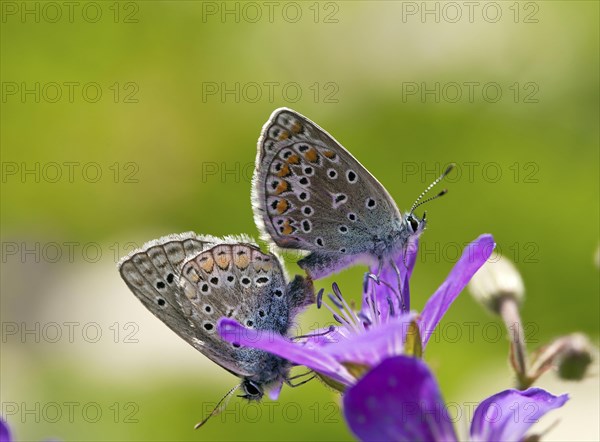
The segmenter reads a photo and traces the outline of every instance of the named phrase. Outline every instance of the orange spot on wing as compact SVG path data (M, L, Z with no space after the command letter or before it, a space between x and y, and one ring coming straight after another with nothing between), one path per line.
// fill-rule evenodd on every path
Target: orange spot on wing
M330 159L335 158L336 155L335 152L334 152L330 150L325 150L323 153L326 157Z
M288 188L290 187L288 182L284 180L282 180L279 184L275 190L275 193L278 195L290 189Z
M278 214L282 214L286 212L289 208L289 204L287 200L282 198L279 201L277 204L276 211L277 209Z
M288 235L292 234L295 230L295 228L294 227L290 225L290 222L288 218L284 223L283 228L281 232L284 235Z
M214 265L214 261L213 257L209 254L208 253L206 254L202 254L197 260L198 266L207 273L212 273Z
M280 177L286 177L290 175L292 173L288 164L284 164L281 169L278 173L277 176Z
M304 155L305 158L309 161L313 163L317 162L319 157L316 149L314 148L309 149Z
M297 134L298 133L302 130L302 125L299 121L295 121L291 129L293 133Z
M247 247L241 246L236 246L233 250L233 258L234 264L238 269L243 270L247 268L250 262L250 251Z
M225 246L213 251L213 255L216 263L218 267L224 270L228 268L231 262L231 257L230 250L227 249L229 248Z
M194 261L191 261L184 265L182 269L182 274L189 280L194 283L197 283L200 279L200 277L195 267L196 267Z
M278 137L278 139L279 141L284 140L288 138L289 138L289 132L285 131L282 131Z
M300 162L300 157L296 154L291 154L286 161L290 164L299 164Z

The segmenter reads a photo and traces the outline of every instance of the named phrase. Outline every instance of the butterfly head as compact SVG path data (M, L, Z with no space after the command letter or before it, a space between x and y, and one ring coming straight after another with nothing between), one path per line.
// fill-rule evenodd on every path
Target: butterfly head
M424 212L423 217L420 219L412 213L408 213L405 219L405 227L410 236L417 236L421 234L424 230L426 226L426 212Z
M263 384L252 380L248 378L243 378L242 383L232 388L217 404L209 415L205 417L202 421L195 425L195 429L202 427L212 417L221 413L226 407L233 394L239 389L243 390L244 394L238 396L246 399L250 401L260 401L264 394Z
M426 222L426 212L424 212L423 216L420 220L414 213L415 209L422 205L434 200L446 194L448 190L444 189L435 196L422 200L425 195L437 184L453 170L455 164L450 164L443 173L426 188L419 196L414 203L409 212L404 219L405 230L409 233L410 236L417 236L425 230Z
M255 374L243 377L240 386L241 391L244 393L239 396L250 401L257 401L261 400L266 391L272 399L274 391L279 391L285 379L289 378L289 371L291 367L291 363L284 359L262 351L256 351L253 355L253 359L257 365L254 370Z
M251 401L258 401L262 399L264 392L262 385L258 383L247 378L242 381L241 387L245 394L241 395L240 397L247 399Z

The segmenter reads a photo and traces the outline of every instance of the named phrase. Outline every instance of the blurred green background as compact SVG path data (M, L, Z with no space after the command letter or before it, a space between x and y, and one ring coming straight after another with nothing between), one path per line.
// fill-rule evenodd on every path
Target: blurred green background
M145 2L1 2L1 164L2 314L1 411L20 440L292 440L349 440L336 395L315 381L297 389L285 388L279 402L253 406L234 398L226 413L196 433L191 428L237 380L185 344L141 306L119 277L114 264L135 245L166 234L191 230L217 235L245 232L257 236L249 198L256 139L272 110L286 105L308 116L335 136L383 183L403 211L450 161L459 165L446 184L451 194L428 206L429 225L412 282L413 308L420 309L453 265L465 244L486 231L494 234L501 252L515 261L524 278L528 295L523 311L532 349L560 334L581 329L597 343L599 332L599 191L598 2L590 2L438 2ZM511 385L505 336L495 339L499 324L464 292L451 309L427 355L448 401L476 401ZM575 392L552 436L598 439L598 425L583 425L576 419L598 414L597 378L593 387ZM337 280L346 297L359 301L363 267L357 267L317 283L322 288ZM312 307L298 320L303 330L330 319ZM552 392L573 391L573 384L557 383ZM468 419L458 419L459 432L466 428ZM300 271L289 258L290 273ZM469 336L469 322L478 324Z

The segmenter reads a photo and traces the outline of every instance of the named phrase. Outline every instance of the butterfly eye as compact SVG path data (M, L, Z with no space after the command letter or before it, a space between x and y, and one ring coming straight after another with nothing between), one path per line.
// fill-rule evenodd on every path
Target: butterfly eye
M262 397L263 393L261 389L258 385L253 382L249 380L245 380L243 384L244 389L249 399L252 398L258 398Z
M408 221L413 232L416 232L419 226L419 224L417 220L413 217L411 215L408 219Z

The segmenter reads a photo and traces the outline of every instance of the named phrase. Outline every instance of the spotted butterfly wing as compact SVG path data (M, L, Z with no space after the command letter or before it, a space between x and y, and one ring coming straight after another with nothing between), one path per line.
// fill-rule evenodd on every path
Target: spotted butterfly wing
M190 300L185 296L184 286L180 285L182 267L185 262L216 243L216 238L198 236L191 232L166 236L150 242L122 259L118 266L120 274L130 289L145 307L188 343L208 357L231 371L236 370L241 375L245 374L238 370L233 353L217 355L206 344L208 335L199 327L202 322L202 315Z
M390 245L388 238L391 231L400 229L402 217L395 203L382 185L336 140L312 121L290 109L281 108L275 111L264 126L259 141L253 185L253 203L256 222L266 239L270 239L282 248L301 249L312 253L298 263L313 277L318 278L334 272L357 261L372 262L383 256Z
M281 359L259 350L236 347L222 340L217 333L217 321L222 317L231 317L247 327L272 331L282 335L286 334L295 315L299 309L313 301L312 285L300 277L288 284L280 263L275 255L264 253L247 237L221 239L189 233L178 235L171 235L149 243L125 257L119 265L121 275L131 290L149 310L187 342L212 360L237 376L252 380L260 386L286 376L289 365Z

